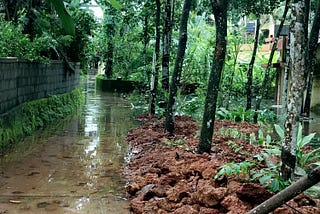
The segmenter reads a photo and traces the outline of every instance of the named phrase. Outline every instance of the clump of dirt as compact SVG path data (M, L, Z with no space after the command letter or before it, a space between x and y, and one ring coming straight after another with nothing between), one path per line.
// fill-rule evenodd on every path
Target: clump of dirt
M160 213L189 214L212 214L219 213L238 214L245 213L273 195L273 194L257 183L252 182L248 183L244 182L248 175L244 174L213 179L219 170L219 167L227 163L253 160L255 154L259 154L261 147L250 145L247 141L223 135L214 136L211 153L197 154L197 147L199 140L197 134L200 128L193 119L186 116L175 116L175 136L169 136L163 129L164 120L155 116L151 117L145 114L136 117L142 122L141 126L131 131L126 138L134 155L129 160L124 172L129 181L127 192L130 203L130 208L133 213L140 214ZM316 202L308 196L302 194L273 212L277 214L288 213L320 213L320 209L316 206ZM225 121L216 121L214 130L229 129L236 129L247 135L260 129L258 125Z

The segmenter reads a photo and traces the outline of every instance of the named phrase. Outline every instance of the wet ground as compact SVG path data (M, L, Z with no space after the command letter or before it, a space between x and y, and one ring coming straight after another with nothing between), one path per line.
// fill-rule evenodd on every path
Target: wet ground
M134 129L127 135L126 139L130 145L132 150L135 154L126 168L129 184L127 188L131 208L134 214L164 214L168 213L177 214L244 214L272 196L273 194L259 183L259 179L248 179L255 176L265 180L267 185L272 184L267 171L261 171L262 169L275 164L279 161L279 157L270 154L264 159L260 159L254 156L262 153L263 147L257 142L249 142L247 137L252 133L257 134L260 128L258 124L240 123L229 121L215 121L215 133L210 153L198 154L197 149L199 141L199 127L193 119L186 116L175 116L175 136L170 136L163 130L164 118L150 117L146 114L137 117L143 124ZM320 214L320 200L301 193L296 197L271 213L276 214L293 214L297 213L310 214ZM229 168L225 168L226 174L215 178L223 165L228 164ZM245 166L246 162L252 163L251 167ZM235 166L231 163L240 163L244 164ZM237 130L237 134L230 132L230 130ZM235 173L228 175L228 170Z
M130 106L116 95L93 91L94 83L91 79L86 85L86 102L79 116L67 119L24 139L19 145L17 150L0 162L0 213L31 213L35 214L40 213L101 213L105 214L112 213L124 214L129 213L128 204L125 198L125 180L121 175L121 170L127 150L127 145L124 141L124 137L129 129L133 128L136 124L130 114Z

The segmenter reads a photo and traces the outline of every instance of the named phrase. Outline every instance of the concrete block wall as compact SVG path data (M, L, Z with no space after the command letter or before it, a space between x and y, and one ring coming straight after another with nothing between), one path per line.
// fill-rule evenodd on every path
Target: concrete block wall
M15 58L0 58L0 115L1 115L9 111L15 107L25 102L71 91L79 85L80 76L79 63L75 63L72 65L76 68L74 72L67 71L65 65L62 61L53 61L48 64L33 63Z

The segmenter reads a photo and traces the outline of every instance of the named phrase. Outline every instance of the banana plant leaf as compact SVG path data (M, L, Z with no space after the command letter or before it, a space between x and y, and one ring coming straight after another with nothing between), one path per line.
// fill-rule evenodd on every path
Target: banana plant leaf
M74 36L75 34L75 27L73 19L71 17L67 11L63 3L63 0L48 0L51 2L55 9L59 17L63 27L66 33L66 34Z
M113 7L118 10L119 10L123 7L122 6L118 1L114 0L108 0L108 1L112 6Z

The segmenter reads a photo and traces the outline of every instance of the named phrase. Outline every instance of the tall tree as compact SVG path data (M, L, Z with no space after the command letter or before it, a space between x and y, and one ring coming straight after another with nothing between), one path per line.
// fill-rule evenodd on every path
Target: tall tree
M304 113L306 117L309 117L310 115L311 99L313 83L313 77L315 68L316 60L316 51L318 42L320 27L320 3L318 0L316 11L313 22L307 46L308 48L307 55L308 53L307 74L308 76L307 81L308 79L307 86L306 98L305 100L303 113Z
M261 9L265 6L263 5L264 1L262 0L260 0L260 13L257 14L256 27L255 35L254 46L252 56L250 61L249 66L247 73L247 82L246 87L247 101L246 110L247 110L251 109L252 93L251 89L252 85L253 73L253 69L257 52L258 47L259 43L259 35L261 22L260 21L261 12L264 11Z
M151 81L150 102L150 114L155 114L156 100L158 88L158 83L160 63L159 57L160 55L160 22L161 8L161 4L160 0L156 0L156 15L155 25L156 33L155 38L156 42L155 47L155 67L153 71L153 77Z
M214 124L215 120L215 115L220 82L223 65L225 60L227 40L227 16L228 0L211 0L212 11L214 15L215 20L216 34L216 44L214 52L212 67L209 78L208 87L205 101L205 105L202 122L202 126L200 136L200 140L198 146L198 152L203 153L205 152L210 153L212 141Z
M172 135L174 132L174 104L175 104L178 87L180 83L182 67L186 48L187 41L188 37L187 36L187 29L189 14L191 6L191 1L193 0L184 0L184 3L181 17L179 33L179 41L174 68L171 80L169 95L169 99L167 105L166 112L166 116L165 129Z
M148 77L149 77L147 69L147 63L148 65L147 58L147 47L149 38L148 35L148 26L149 20L148 15L149 14L145 13L144 17L144 21L143 38L143 52L144 64L143 75L145 79L144 78L144 83L147 79L149 82Z
M285 125L285 136L283 144L281 150L281 157L282 161L281 172L282 178L287 180L291 178L295 168L296 158L296 151L297 137L299 121L299 115L301 107L302 101L302 97L304 86L304 70L306 66L306 58L305 60L306 53L305 26L304 28L305 21L306 7L305 0L294 0L292 6L292 14L290 28L290 63L291 79L291 83L288 100L287 111Z
M278 30L276 33L274 42L273 43L270 54L266 70L264 76L263 81L259 89L259 96L257 97L257 101L255 106L255 110L254 121L256 124L258 120L258 113L257 113L260 108L261 103L263 98L265 98L268 92L270 81L270 73L272 62L276 49L280 35L289 9L290 1L291 0L286 0L285 7L281 20Z
M171 1L173 0L166 0L165 3L165 11L163 35L163 48L162 67L162 89L165 93L169 91L169 76L170 60L170 56L172 32L172 10Z
M105 74L107 78L111 78L113 73L113 66L114 48L114 44L115 26L115 20L114 22L115 16L115 9L107 6L107 7L104 14L105 16L105 27L107 43L107 47L105 55Z

